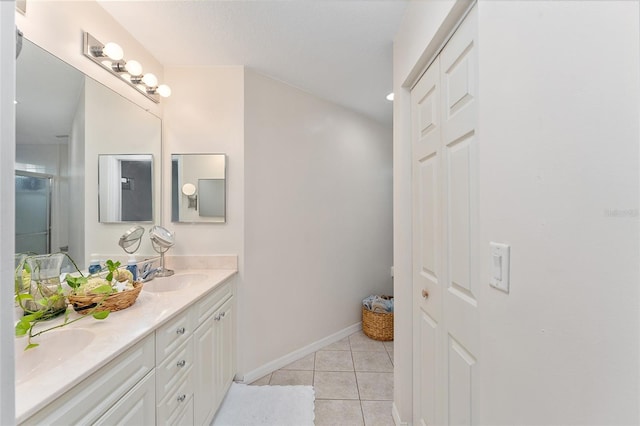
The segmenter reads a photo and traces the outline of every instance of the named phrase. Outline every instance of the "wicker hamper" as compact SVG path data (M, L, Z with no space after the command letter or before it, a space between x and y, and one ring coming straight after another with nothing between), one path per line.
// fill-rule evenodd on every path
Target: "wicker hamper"
M393 328L393 320L394 316L393 312L385 313L380 313L371 311L362 305L362 328L365 335L375 340L384 341L391 341L394 339Z

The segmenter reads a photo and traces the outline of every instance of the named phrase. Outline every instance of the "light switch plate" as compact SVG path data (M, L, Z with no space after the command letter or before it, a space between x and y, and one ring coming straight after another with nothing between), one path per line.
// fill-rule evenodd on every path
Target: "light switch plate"
M490 242L490 259L489 272L490 276L489 285L506 293L509 293L510 283L509 277L510 261L510 246L505 244L500 243Z

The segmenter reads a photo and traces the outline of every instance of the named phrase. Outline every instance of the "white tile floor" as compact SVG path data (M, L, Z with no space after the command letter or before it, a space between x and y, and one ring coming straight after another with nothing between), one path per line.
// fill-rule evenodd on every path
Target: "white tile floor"
M315 390L315 425L352 425L381 426L394 425L391 413L393 394L393 342L380 342L369 338L360 331L347 337L274 372L256 381L251 385L313 385Z

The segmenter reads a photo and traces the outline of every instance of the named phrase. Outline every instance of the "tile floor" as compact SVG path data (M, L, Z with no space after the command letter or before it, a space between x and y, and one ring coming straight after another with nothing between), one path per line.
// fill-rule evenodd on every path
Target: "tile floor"
M315 390L315 426L328 425L334 426L343 425L390 426L394 425L391 413L393 394L393 342L380 342L369 338L360 331L347 337L274 372L256 381L251 385L313 385Z

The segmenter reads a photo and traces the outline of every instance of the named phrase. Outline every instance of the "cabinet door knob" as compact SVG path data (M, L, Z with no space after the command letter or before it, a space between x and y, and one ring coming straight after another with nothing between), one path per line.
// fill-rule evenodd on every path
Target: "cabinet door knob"
M224 318L226 314L226 312L223 312L220 314L222 318Z
M176 332L179 336L180 335L184 334L186 330L185 331L185 327L181 327L176 330Z
M178 402L182 402L186 399L186 395L184 394L177 396L177 400Z
M184 367L186 364L186 360L181 360L177 362L177 366L180 367Z
M422 292L422 297L426 299L429 297L429 294L427 290L425 289L423 289Z
M217 315L215 315L214 318L215 321L219 321L221 319L221 315L219 314Z

